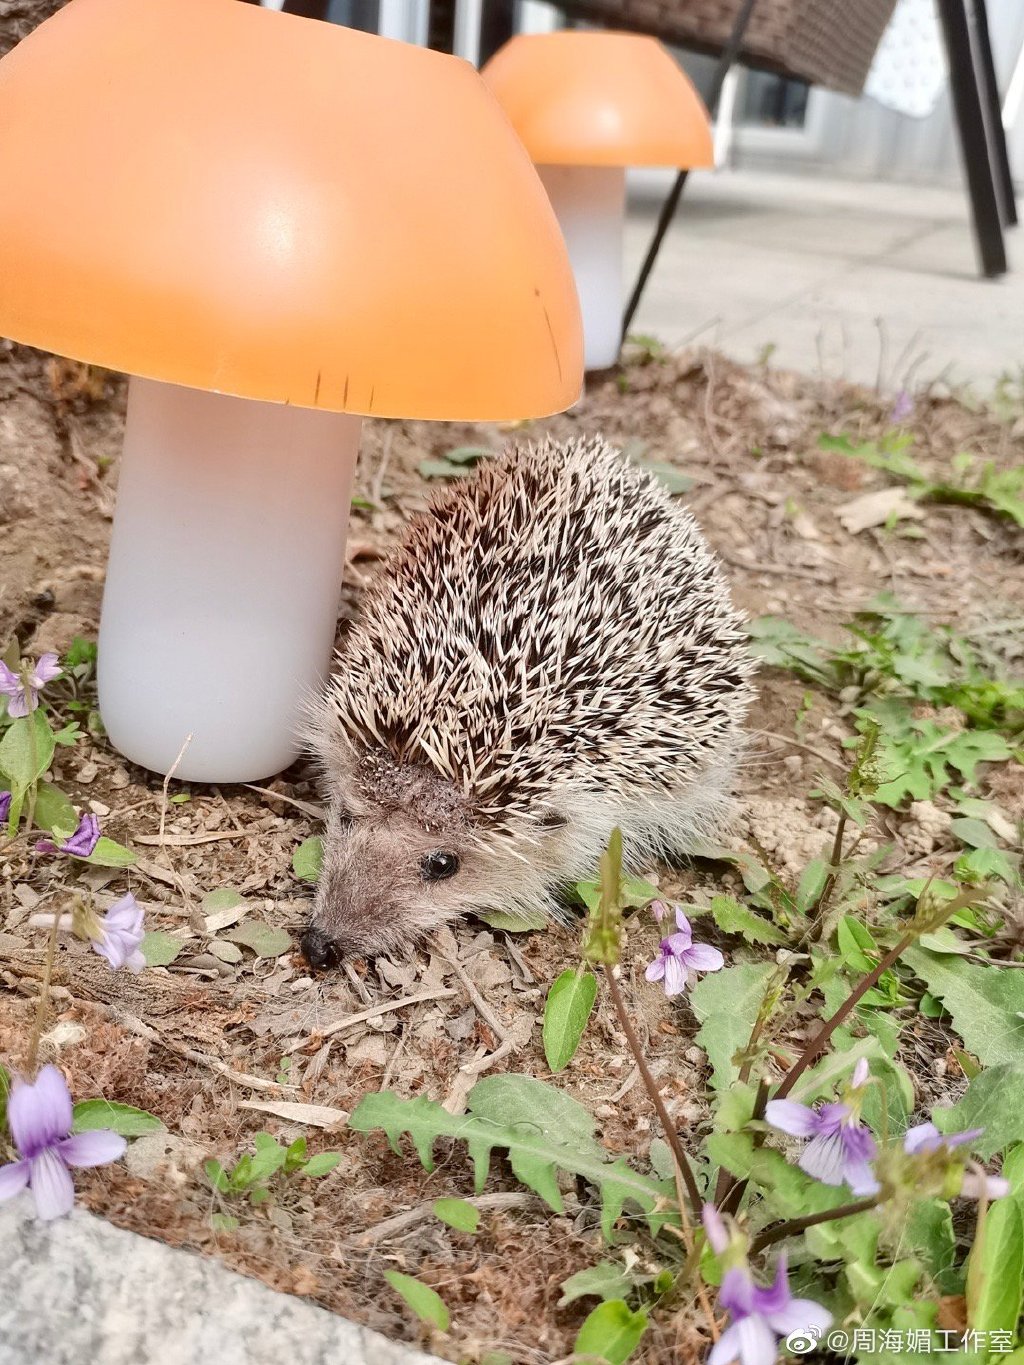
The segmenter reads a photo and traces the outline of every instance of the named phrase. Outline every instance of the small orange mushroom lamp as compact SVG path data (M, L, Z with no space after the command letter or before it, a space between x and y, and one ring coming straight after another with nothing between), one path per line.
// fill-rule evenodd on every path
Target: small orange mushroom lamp
M556 220L530 160L478 74L464 61L379 37L229 0L73 0L0 61L0 336L132 374L116 514L102 610L99 649L100 710L111 740L129 759L166 774L191 734L176 775L200 781L249 781L277 772L294 758L301 703L328 667L334 635L361 415L501 421L550 414L575 402L582 382L582 336L572 273Z
M487 64L482 72L536 164L556 212L569 249L582 306L587 370L615 364L621 344L623 234L625 205L625 167L633 165L702 168L714 165L709 115L688 77L656 39L627 33L575 30L513 37Z

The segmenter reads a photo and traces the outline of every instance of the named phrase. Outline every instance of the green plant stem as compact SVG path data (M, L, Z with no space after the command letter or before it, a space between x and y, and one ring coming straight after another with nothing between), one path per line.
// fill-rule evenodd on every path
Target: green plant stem
M871 1210L884 1200L884 1195L872 1196L822 1212L788 1220L769 1228L758 1235L751 1244L751 1253L756 1253L788 1237L799 1233L815 1225L836 1221Z
M882 958L875 968L860 981L840 1008L820 1028L794 1063L778 1087L773 1098L782 1099L790 1093L799 1078L825 1047L834 1032L846 1019L866 992L875 985L881 976L918 937L920 930L915 927L904 935L894 948ZM715 1201L722 1213L735 1213L748 1183L745 1179L740 1179L722 1189L724 1183L720 1172ZM764 1116L770 1092L770 1086L762 1079L759 1087L751 1117L751 1121L761 1121ZM755 1148L762 1145L764 1134L754 1133Z
M745 1057L738 1074L738 1079L741 1084L746 1084L749 1080L754 1058L753 1054L767 1019L762 1009L755 1020L745 1051ZM741 1185L740 1194L743 1182L737 1181L724 1167L719 1170L714 1196L714 1203L722 1211L727 1211L724 1204L728 1196L737 1183ZM759 1083L755 1107L755 1111L762 1091L766 1091L767 1086L763 1079Z
M35 710L30 710L27 717L30 758L32 772L36 774L29 788L25 822L25 833L26 839L30 838L34 818L39 776L37 772L38 762L38 749L36 737L35 718ZM27 665L23 672L23 682L28 696L29 680Z
M919 929L915 927L908 931L890 951L884 955L875 968L862 979L833 1016L826 1020L804 1049L780 1084L773 1098L782 1099L789 1095L798 1079L824 1049L836 1029L843 1023L866 993L875 985L883 974L919 936ZM754 1117L759 1118L763 1116L763 1109L761 1115L755 1111Z
M845 809L838 812L838 822L830 858L830 870L817 901L810 914L812 922L808 937L812 941L818 941L823 931L825 913L838 880L842 859L843 847L847 816Z
M612 968L609 964L604 964L604 970L609 992L621 1027L648 1094L660 1120L687 1193L695 1219L700 1220L702 1201L690 1163L644 1056L642 1046L627 1012L622 994Z
M39 1049L49 998L52 973L56 952L60 920L60 914L55 912L47 948L35 1019L30 1039L26 1070L29 1078L33 1079L37 1068Z

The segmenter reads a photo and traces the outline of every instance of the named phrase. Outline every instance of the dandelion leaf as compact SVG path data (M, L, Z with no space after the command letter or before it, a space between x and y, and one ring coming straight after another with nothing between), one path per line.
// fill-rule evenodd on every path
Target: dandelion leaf
M456 1116L422 1096L406 1100L388 1090L363 1097L348 1122L355 1132L383 1130L395 1152L401 1152L400 1137L408 1134L426 1171L434 1169L433 1146L440 1137L466 1142L474 1167L475 1189L481 1191L487 1178L494 1149L506 1151L514 1174L557 1212L562 1212L563 1204L557 1181L558 1169L582 1177L599 1191L602 1202L601 1219L604 1236L611 1241L613 1225L627 1207L639 1209L654 1233L667 1221L659 1206L674 1199L673 1185L637 1173L621 1158L613 1162L593 1138L581 1144L578 1131L559 1130L550 1113L564 1114L566 1097L553 1088L531 1078L489 1078L481 1100L476 1098L483 1081L469 1094L470 1113ZM509 1101L494 1090L493 1081L529 1079L536 1106L528 1118L513 1107L510 1121L497 1121L476 1110L476 1103L492 1112L502 1112ZM544 1110L545 1101L552 1106L551 1112Z

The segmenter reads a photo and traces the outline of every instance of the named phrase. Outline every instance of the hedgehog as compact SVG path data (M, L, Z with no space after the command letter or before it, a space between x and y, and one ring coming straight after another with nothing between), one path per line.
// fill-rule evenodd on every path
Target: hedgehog
M591 876L614 828L622 830L624 866L637 871L657 857L676 858L714 830L728 811L730 779L742 747L744 715L752 698L752 665L742 618L731 604L724 576L695 523L655 478L596 437L507 450L437 496L416 519L374 583L337 659L338 669L309 711L306 740L319 764L328 801L323 864L303 951L313 966L326 967L349 957L405 952L427 933L474 910L530 919L564 916L564 887Z

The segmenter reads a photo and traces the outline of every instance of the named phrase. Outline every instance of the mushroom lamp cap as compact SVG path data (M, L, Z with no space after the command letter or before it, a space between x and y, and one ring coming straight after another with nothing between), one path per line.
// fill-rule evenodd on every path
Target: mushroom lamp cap
M708 112L690 80L662 45L653 38L628 33L567 31L513 37L484 67L483 74L536 164L567 164L597 166L641 165L704 168L713 166L713 146Z
M582 345L578 301L561 233L533 166L484 83L467 63L411 45L230 0L73 0L0 61L0 335L95 364L177 384L262 400L377 416L495 420L547 415L575 402L582 383Z

